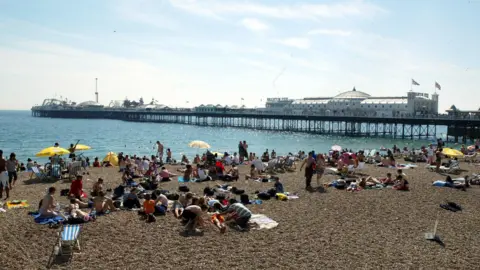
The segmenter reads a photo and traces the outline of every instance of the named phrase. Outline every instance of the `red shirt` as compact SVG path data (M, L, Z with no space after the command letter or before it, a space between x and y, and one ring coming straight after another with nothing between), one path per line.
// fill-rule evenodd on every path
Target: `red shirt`
M81 180L76 180L72 181L69 194L77 197L81 197L83 194L83 181Z

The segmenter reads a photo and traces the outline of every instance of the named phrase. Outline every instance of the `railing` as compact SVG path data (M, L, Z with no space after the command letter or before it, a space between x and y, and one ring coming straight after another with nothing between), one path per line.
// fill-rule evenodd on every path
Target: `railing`
M375 112L312 112L306 111L302 112L294 111L270 111L250 109L245 109L221 111L207 111L203 112L185 108L153 109L123 108L105 108L101 109L81 108L54 107L33 106L32 110L46 111L50 110L59 111L73 111L112 112L141 112L187 114L210 115L214 114L221 115L250 115L293 116L303 116L338 117L356 117L377 118L400 119L419 119L442 120L480 120L480 115L470 115L466 116L442 114L420 115L413 115L407 114L391 116L386 116L383 114Z

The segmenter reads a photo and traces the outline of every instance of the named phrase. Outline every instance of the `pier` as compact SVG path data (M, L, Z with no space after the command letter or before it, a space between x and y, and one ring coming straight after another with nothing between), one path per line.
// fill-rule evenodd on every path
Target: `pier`
M453 116L424 117L420 116L412 117L396 117L343 116L308 114L290 114L255 111L219 112L198 112L187 109L151 110L120 109L82 110L48 109L40 107L33 107L31 116L38 117L63 118L108 119L139 122L169 123L216 127L229 127L276 131L301 132L316 134L367 137L387 137L395 139L437 139L437 126L447 126L447 140L455 142L466 142L480 137L480 118L457 118Z

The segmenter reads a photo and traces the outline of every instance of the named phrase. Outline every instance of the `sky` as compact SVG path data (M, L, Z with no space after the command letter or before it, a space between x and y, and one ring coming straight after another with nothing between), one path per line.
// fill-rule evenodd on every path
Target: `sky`
M329 97L354 88L374 96L405 96L410 89L412 79L421 84L412 89L419 92L434 93L436 81L441 85L439 111L443 111L454 104L460 109L479 109L480 103L475 97L479 94L480 76L480 0L335 0L121 0L92 0L74 1L52 0L0 0L0 109L29 109L47 98L60 97L79 102L95 99L95 78L98 78L99 103L107 105L113 100L135 99L154 100L169 106L189 107L205 104L240 105L251 107L263 107L267 97Z

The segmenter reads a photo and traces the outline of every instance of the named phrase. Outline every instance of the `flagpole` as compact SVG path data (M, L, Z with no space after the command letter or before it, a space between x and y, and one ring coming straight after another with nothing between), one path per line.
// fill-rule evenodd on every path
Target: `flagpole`
M413 91L413 79L411 79L411 87L410 91Z

